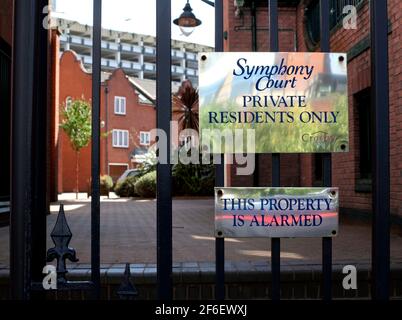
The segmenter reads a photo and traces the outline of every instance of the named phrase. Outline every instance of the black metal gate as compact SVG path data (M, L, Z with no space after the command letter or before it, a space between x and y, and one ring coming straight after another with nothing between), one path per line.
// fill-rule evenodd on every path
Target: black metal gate
M45 0L15 1L15 23L13 69L12 148L11 236L11 283L12 297L16 299L29 299L31 290L36 290L41 282L42 269L46 262L46 216L47 210L45 173L46 169L46 127L47 101L47 30L41 27L45 16L41 9L48 4ZM390 206L389 145L387 7L387 1L370 1L371 19L371 58L373 95L372 108L374 126L373 167L374 176L373 183L373 240L372 245L373 299L388 299L390 258L389 221ZM93 40L92 143L91 264L91 281L80 283L65 282L61 289L87 289L92 291L95 299L100 298L100 234L99 230L100 188L99 183L100 163L100 114L101 28L102 0L94 0ZM157 269L158 299L172 300L172 219L171 170L170 164L157 164ZM171 0L157 0L157 127L164 130L167 135L167 144L170 145L171 89ZM322 238L323 299L330 300L332 296L332 238ZM216 238L216 299L225 299L225 279L224 239ZM330 0L320 0L321 51L330 53ZM280 296L280 239L271 239L272 262L272 299L278 300ZM271 51L278 51L278 0L267 0L269 9L269 42ZM223 0L215 0L215 51L223 51ZM280 154L272 154L272 186L280 186ZM331 154L323 154L323 186L331 186ZM220 165L216 165L216 186L224 186L223 155Z
M10 115L11 103L10 99L11 69L11 47L0 37L0 116L0 136L5 137L9 136L10 128ZM8 170L0 170L0 180L5 183L0 185L0 226L6 223L9 218L10 185L10 178ZM10 158L3 155L0 159L0 168L6 168L10 167ZM7 140L3 141L4 145L4 150L10 150L10 141Z

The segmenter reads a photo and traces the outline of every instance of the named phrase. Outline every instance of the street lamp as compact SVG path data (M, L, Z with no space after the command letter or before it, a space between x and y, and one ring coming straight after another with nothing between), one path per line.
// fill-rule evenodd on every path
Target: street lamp
M201 25L201 20L197 19L195 15L192 13L192 9L190 5L189 0L187 0L187 2L184 8L183 9L183 13L177 18L172 22L177 25L178 25L180 29L185 36L187 36L191 35L194 30L197 26Z

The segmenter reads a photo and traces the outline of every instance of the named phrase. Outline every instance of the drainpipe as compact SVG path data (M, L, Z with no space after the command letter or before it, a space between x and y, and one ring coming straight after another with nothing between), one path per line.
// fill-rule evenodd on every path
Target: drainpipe
M106 84L104 89L105 97L105 130L106 134L105 138L106 142L105 153L105 158L107 169L107 175L110 176L109 162L108 159L108 151L109 145L108 136L108 94L109 92L108 87Z

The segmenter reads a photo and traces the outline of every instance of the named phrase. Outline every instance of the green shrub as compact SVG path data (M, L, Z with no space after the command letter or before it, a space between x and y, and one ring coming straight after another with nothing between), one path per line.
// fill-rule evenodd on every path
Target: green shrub
M100 195L105 196L109 196L109 192L113 189L113 180L110 176L106 175L102 175L104 176L100 176ZM91 194L92 185L91 184L91 178L87 180L88 194L89 197Z
M100 177L100 191L102 195L108 195L109 191L113 189L113 181L111 177L107 175L104 175Z
M215 173L214 166L212 165L200 165L201 167L200 191L199 195L206 195L210 196L214 195L215 179Z
M120 197L132 197L136 196L135 190L134 186L139 177L136 176L130 176L122 181L117 183L115 187L114 188L114 192Z
M152 171L144 175L139 178L138 179L134 186L135 193L139 196L145 198L151 198L156 196L156 171Z
M207 164L183 164L179 162L179 163L173 166L172 174L173 178L173 191L174 195L213 195L214 189L215 178L214 173L214 169L213 165Z

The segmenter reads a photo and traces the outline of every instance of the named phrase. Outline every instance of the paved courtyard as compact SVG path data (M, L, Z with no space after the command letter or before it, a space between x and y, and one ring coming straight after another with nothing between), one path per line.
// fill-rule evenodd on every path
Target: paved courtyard
M101 202L101 263L154 263L156 259L156 202L152 200L108 199L103 198ZM213 231L214 227L213 198L199 198L197 199L173 199L173 258L175 262L188 262L215 261L215 251ZM340 235L333 240L333 255L334 261L344 263L366 263L370 261L371 249L371 225L367 222L351 219L347 219L341 216ZM86 199L74 200L70 197L60 201L65 204L66 216L73 234L70 246L75 248L81 263L90 263L90 201ZM321 239L283 239L281 243L282 255L282 263L311 264L321 263ZM230 261L249 260L247 261L264 260L270 259L270 239L226 239L226 259ZM9 227L0 228L0 265L7 266L9 259ZM402 233L394 229L391 234L391 251L392 261L402 261ZM48 236L56 221L58 204L52 204L51 209L52 213L48 218ZM49 235L48 237L48 247L53 246Z

